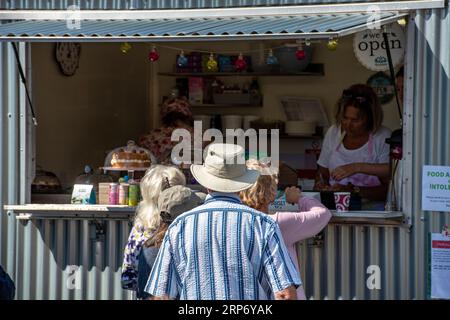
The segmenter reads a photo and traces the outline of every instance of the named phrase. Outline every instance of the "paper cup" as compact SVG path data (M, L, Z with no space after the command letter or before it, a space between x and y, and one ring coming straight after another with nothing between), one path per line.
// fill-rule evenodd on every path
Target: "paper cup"
M349 192L335 192L334 194L334 198L336 207L336 211L344 211L344 212L349 210L350 198L351 193Z

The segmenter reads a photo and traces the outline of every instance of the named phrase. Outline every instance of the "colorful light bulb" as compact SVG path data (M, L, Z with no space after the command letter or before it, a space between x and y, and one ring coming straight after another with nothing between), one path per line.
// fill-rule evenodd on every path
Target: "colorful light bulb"
M188 64L188 60L186 56L184 55L184 51L181 51L181 52L177 60L177 63L179 67L184 67Z
M126 43L123 43L120 45L120 49L122 53L126 54L127 53L131 50L131 45L129 43L125 42Z
M212 52L209 57L209 59L207 63L207 67L208 71L211 71L216 72L218 70L218 66L217 62L214 58L214 56Z
M400 26L405 27L407 23L407 20L404 18L400 18L402 19L397 20L397 22Z
M273 54L273 53L272 49L270 49L266 60L266 64L269 65L274 65L278 64L278 60Z
M156 48L154 45L150 53L149 54L149 60L152 62L154 62L158 60L159 59L159 55L157 51L156 52Z
M330 39L327 44L327 48L332 51L335 51L337 49L338 43L337 39Z
M295 54L297 59L300 60L304 60L306 57L306 53L302 46L300 45L297 50Z
M235 63L235 67L236 71L243 71L247 68L247 64L242 54L243 53L240 53Z

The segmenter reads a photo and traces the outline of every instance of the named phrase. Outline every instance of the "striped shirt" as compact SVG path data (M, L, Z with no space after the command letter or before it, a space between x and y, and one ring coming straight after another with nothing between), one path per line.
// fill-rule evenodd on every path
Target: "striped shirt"
M220 299L235 300L265 300L274 298L274 293L283 290L292 285L299 286L301 281L284 243L277 223L267 215L242 204L237 194L215 193L207 196L204 204L179 216L169 227L144 291L155 296L167 295L172 298L195 300L205 299L210 300Z

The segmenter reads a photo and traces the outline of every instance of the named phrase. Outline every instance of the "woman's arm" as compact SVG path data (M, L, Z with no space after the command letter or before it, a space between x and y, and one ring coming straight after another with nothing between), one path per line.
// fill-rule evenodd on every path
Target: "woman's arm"
M282 232L283 238L287 246L291 245L299 241L312 237L321 231L327 224L331 218L331 212L317 200L309 197L301 197L298 201L299 212L280 212L276 213L276 220L279 225Z
M356 162L338 167L331 172L331 177L336 180L339 181L345 178L355 174L359 173L376 176L380 178L388 178L390 175L390 163L364 163Z
M328 169L319 165L318 164L318 168L315 179L315 183L313 189L314 190L328 190L330 186L329 183L330 173Z

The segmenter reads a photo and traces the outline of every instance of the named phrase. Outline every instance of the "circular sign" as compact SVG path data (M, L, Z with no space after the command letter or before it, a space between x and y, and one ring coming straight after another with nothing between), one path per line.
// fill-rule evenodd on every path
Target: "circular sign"
M393 98L395 94L394 91L394 87L390 78L390 77L383 72L378 72L373 75L367 80L367 84L374 90L381 104L386 104L390 102Z
M361 64L367 68L374 71L382 71L389 70L389 66L386 51L386 47L383 36L383 29L369 29L355 34L353 44L355 55ZM402 62L405 49L405 36L402 28L396 23L386 26L389 46L394 68Z

